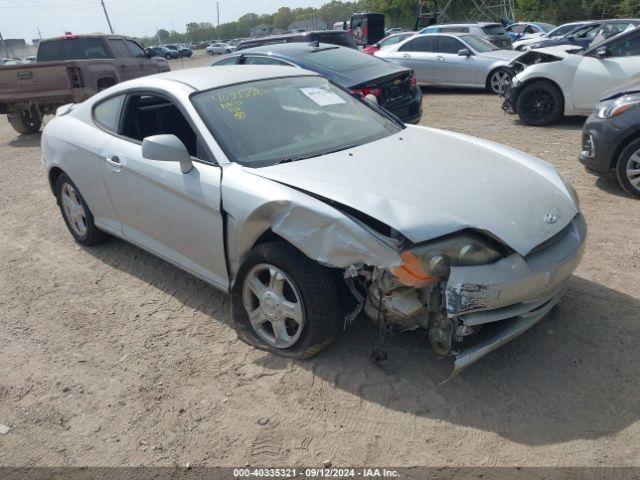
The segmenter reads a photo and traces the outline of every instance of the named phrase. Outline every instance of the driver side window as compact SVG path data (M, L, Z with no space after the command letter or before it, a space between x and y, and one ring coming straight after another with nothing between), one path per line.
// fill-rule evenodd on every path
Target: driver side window
M438 45L437 52L447 54L457 54L459 50L466 48L460 41L455 38L442 36L438 38Z
M608 47L608 57L619 57L640 56L640 36L636 36L616 43Z
M138 94L129 96L127 100L121 126L121 135L140 142L146 137L163 134L172 134L179 138L185 146L192 157L203 158L198 155L201 150L197 136L179 109L170 101L163 97L150 94Z

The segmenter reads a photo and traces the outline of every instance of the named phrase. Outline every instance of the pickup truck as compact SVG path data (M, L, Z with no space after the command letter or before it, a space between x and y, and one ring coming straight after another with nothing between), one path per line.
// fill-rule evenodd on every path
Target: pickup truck
M43 40L39 44L35 63L0 67L0 114L6 114L11 125L16 131L22 134L39 132L44 115L55 113L57 108L65 104L82 102L96 93L122 81L170 70L168 62L163 58L155 57L151 51L146 50L134 40L123 36L113 35L78 35L66 34L61 37Z

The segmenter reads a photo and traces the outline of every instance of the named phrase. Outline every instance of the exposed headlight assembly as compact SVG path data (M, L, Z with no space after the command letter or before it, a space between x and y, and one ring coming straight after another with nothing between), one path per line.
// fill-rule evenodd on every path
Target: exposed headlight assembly
M503 255L490 240L484 238L480 235L472 233L465 233L451 236L415 248L402 254L403 264L395 269L393 273L398 281L404 285L417 287L424 286L434 281L448 277L451 266L469 266L490 264L500 259Z
M640 94L629 94L613 99L600 102L594 106L594 113L598 118L607 119L621 114L628 109L640 104Z

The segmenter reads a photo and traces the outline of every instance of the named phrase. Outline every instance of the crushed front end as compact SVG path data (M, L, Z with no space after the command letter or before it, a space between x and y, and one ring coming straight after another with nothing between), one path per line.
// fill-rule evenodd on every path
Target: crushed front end
M571 276L582 256L586 234L586 222L581 214L577 214L564 229L523 256L475 232L460 234L421 246L415 246L403 253L404 265L394 270L375 269L371 274L364 308L367 315L375 322L394 332L398 332L423 328L427 330L431 347L439 354L453 357L455 374L525 331L546 315L559 300Z
M517 101L520 93L526 83L522 78L521 74L527 67L538 64L554 62L563 60L559 57L539 50L530 50L517 57L509 64L509 68L513 71L513 75L509 84L503 88L501 95L503 98L502 110L510 114L517 114Z

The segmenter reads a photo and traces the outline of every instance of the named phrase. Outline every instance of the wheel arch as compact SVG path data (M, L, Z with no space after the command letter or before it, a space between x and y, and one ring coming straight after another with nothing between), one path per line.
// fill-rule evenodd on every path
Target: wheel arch
M627 146L634 141L640 139L640 130L637 130L627 136L616 148L613 155L612 155L609 167L611 169L616 167L619 158L622 153Z
M49 169L48 176L49 184L53 195L56 196L55 187L59 177L63 174L66 174L63 169L58 166L54 166Z

